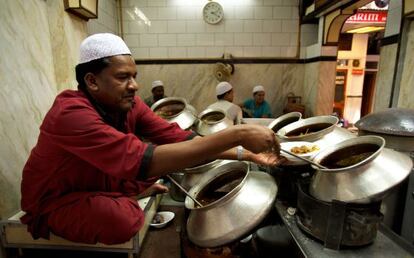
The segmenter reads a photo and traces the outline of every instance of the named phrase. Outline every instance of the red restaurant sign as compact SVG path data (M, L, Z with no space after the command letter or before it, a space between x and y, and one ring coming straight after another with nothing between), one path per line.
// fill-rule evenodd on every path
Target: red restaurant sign
M346 23L385 23L387 18L387 12L360 12L353 15L346 20Z
M352 74L355 75L362 75L364 72L364 70L362 69L352 69Z

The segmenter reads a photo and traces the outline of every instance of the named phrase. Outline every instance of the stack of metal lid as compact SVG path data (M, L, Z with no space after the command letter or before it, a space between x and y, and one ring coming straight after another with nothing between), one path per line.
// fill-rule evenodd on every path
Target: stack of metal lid
M359 130L358 135L377 135L383 137L386 141L386 147L401 151L405 151L409 152L414 151L414 109L391 108L380 112L369 114L358 121L355 125Z

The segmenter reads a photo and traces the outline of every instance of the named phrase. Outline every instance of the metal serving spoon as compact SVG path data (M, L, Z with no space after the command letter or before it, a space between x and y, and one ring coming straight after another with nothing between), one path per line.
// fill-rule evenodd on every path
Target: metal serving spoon
M176 181L170 176L168 175L166 175L174 184L190 198L200 207L202 207L204 206L191 195Z

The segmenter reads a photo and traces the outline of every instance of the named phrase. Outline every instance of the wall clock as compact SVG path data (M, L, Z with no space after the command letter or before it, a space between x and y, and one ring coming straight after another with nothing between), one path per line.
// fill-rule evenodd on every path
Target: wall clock
M224 16L224 12L222 7L219 3L212 1L210 1L204 6L203 11L203 18L207 23L212 24L216 24L218 23L222 20Z

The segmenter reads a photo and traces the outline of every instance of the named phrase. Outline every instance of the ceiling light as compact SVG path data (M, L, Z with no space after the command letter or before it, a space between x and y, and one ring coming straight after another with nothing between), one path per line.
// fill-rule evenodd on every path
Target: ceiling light
M346 31L348 33L368 33L377 31L384 30L384 27L380 27L366 26L368 27L363 27L359 28Z
M71 13L85 20L94 19L98 18L97 17L98 9L98 0L64 0L64 6L66 11Z

